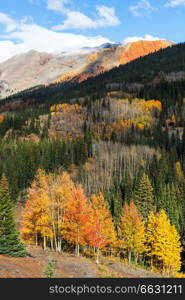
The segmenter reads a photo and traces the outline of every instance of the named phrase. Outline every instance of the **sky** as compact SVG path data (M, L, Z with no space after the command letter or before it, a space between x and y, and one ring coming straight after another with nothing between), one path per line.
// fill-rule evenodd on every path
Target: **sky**
M21 54L31 50L53 53L69 52L68 53L77 51L82 48L99 46L108 42L118 42L125 43L142 39L149 40L164 39L172 41L176 43L185 41L185 0L0 0L0 62L10 58L15 55Z

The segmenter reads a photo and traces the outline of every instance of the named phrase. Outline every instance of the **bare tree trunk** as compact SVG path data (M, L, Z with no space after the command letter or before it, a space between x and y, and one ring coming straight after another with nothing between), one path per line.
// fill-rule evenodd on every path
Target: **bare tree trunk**
M136 253L135 258L135 262L137 265L138 261L138 253Z
M44 252L46 249L46 237L44 233Z
M97 249L96 262L98 265L99 263L99 256L100 252L98 247Z
M153 257L151 257L151 271L153 271Z
M79 257L80 256L79 245L77 242L76 247L76 255Z
M62 245L62 241L60 237L58 243L58 252L61 252Z
M35 245L38 246L38 235L36 230L35 237Z
M55 249L57 252L57 245L56 232L54 222L53 220L52 224L54 237Z
M128 253L128 259L130 265L131 263L131 250L129 248Z
M54 250L53 243L53 239L50 239L51 249L53 252Z

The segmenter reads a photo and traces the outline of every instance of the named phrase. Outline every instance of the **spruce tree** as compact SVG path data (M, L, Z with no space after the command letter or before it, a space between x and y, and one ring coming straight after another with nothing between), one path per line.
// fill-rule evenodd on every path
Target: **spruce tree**
M22 257L26 256L26 253L23 244L20 242L18 234L16 230L13 211L13 204L10 196L8 182L5 176L3 175L1 180L0 181L0 254L7 255L14 257Z
M182 139L181 148L181 155L183 166L183 170L185 173L185 125L184 127Z
M179 187L179 196L180 210L179 215L180 231L181 233L184 237L185 231L185 182L183 182Z
M52 261L51 257L49 257L44 271L43 274L45 278L53 278L55 275L55 264L53 260Z
M145 173L142 175L137 187L136 188L134 197L135 203L137 206L145 221L150 211L154 210L154 201L153 188L147 175Z
M166 185L165 184L161 190L161 194L158 200L158 207L157 207L159 210L164 209L167 214L168 218L169 218L171 223L175 226L177 230L180 230L179 225L180 227L179 222L180 214L179 209L176 192L177 188L178 187L173 184L171 185L169 184Z

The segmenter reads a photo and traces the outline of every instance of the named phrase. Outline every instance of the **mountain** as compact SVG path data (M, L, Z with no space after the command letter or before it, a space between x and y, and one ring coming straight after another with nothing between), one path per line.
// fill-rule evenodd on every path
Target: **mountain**
M31 87L43 84L48 84L54 80L62 74L68 74L73 69L77 70L82 66L87 64L87 54L82 54L68 55L64 54L56 55L45 53L40 53L36 51L30 51L22 55L16 56L0 64L0 87L2 96L6 96Z
M88 78L93 77L101 73L112 69L113 68L123 64L127 64L129 62L138 58L165 48L172 45L173 43L168 41L160 40L154 41L141 41L114 46L101 49L95 53L89 56L90 64L86 66L86 69L80 74L75 77L71 77L72 81L81 82ZM64 79L62 76L61 78L62 82Z
M21 259L23 263L17 258L9 258L0 255L1 276L14 277L20 274L24 277L44 275L52 264L51 272L56 276L80 277L84 276L111 277L142 277L143 271L135 273L131 264L125 269L124 261L130 260L129 250L133 247L131 254L135 266L137 259L140 264L150 269L151 257L153 262L152 267L160 272L160 276L183 277L185 253L179 242L184 244L185 222L185 118L185 49L185 44L178 44L136 59L79 83L77 76L70 81L40 86L18 93L0 101L0 175L5 174L8 180L11 197L16 206L15 213L17 229L21 228L21 236L26 245L37 244L34 252L27 246L29 257ZM120 51L119 61L125 62L134 59L136 44L103 48L87 54L86 59L95 55L91 62L93 72L98 59L104 68L110 66L110 58L115 59L115 52L125 47L124 53ZM42 61L40 54L32 52L25 55L25 63L28 56L37 58L35 65L30 59L28 67L24 69L23 80L31 73L29 67L42 69L56 59L55 55L42 54ZM145 245L144 224L140 215L146 218L150 215L146 235L150 237L149 226L156 238L150 241L152 246L146 256ZM140 42L140 56L144 53L147 43ZM76 244L78 232L82 233L82 245ZM100 236L103 249L95 253L94 249L100 246ZM74 257L75 248L80 251L81 257ZM161 247L157 254L152 251L156 245ZM118 240L114 238L114 228L118 229ZM135 241L133 246L122 241ZM107 260L111 253L112 258L110 264ZM4 254L4 248L0 247L0 254ZM75 57L85 57L81 52ZM138 230L131 230L136 224ZM67 210L61 210L64 204ZM58 58L65 57L63 53ZM100 262L95 265L95 259ZM48 257L51 252L51 261ZM77 225L80 230L76 231Z
M101 94L106 93L106 91L117 90L121 90L128 93L134 93L138 97L148 99L160 99L165 106L169 107L172 105L181 105L185 98L185 43L181 43L167 48L134 60L129 63L114 68L82 83L81 86L76 86L75 91L73 88L73 95L74 97L77 93L76 89L81 91L77 94L83 98L86 94L90 95L93 93L99 94L101 90ZM184 110L180 112L183 116Z
M122 64L125 64L137 58L167 47L172 45L171 42L163 40L158 40L154 41L141 41L120 45L122 44L105 44L98 48L87 49L83 49L79 52L71 54L57 54L41 53L33 50L21 55L16 56L0 64L0 87L1 97L5 97L25 89L40 85L47 85L51 83L57 83L71 80L75 82L82 82L88 78L93 77L101 73L109 70Z

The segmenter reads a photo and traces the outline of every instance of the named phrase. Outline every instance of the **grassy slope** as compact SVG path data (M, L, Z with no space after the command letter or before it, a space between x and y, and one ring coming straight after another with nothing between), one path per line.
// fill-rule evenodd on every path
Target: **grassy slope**
M12 258L0 255L0 278L39 278L43 277L43 272L49 256L54 260L56 267L56 272L55 277L60 278L89 278L110 277L133 278L141 278L152 277L150 278L160 277L160 275L151 272L144 269L133 267L135 266L129 266L121 262L109 259L102 258L99 266L91 259L83 257L77 257L71 254L63 253L61 254L49 251L43 251L43 249L34 247L30 247L28 250L30 256L23 258Z

